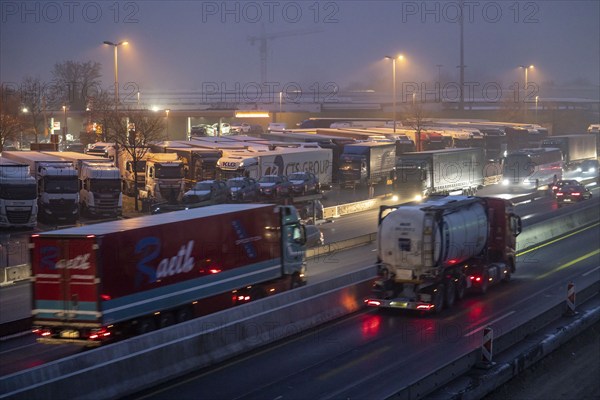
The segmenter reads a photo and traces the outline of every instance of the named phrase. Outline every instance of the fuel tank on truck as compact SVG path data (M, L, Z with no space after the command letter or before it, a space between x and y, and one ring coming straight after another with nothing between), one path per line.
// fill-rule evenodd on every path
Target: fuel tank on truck
M396 280L414 280L433 269L442 268L463 262L482 253L486 245L488 233L488 221L485 206L481 200L464 196L449 196L429 200L416 205L412 204L399 207L383 218L378 231L379 257L382 263L388 265L391 272L396 273Z

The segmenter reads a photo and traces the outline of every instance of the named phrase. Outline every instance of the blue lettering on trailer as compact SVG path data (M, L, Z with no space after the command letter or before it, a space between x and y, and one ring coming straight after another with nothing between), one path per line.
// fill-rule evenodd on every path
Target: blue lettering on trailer
M243 247L248 257L252 259L257 257L257 252L255 246L250 242L257 239L249 237L244 228L242 224L239 220L233 220L232 225L238 239L237 243L243 244Z

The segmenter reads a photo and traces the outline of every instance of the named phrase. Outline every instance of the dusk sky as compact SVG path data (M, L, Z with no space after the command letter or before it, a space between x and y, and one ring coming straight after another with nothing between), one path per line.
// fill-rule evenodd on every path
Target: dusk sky
M458 80L459 46L458 1L452 1L255 1L228 2L194 1L70 1L3 1L1 5L0 80L4 83L20 82L26 74L49 80L53 64L67 60L96 61L102 64L103 84L110 87L114 79L113 49L101 42L128 40L130 45L119 49L119 81L122 87L127 82L135 82L141 91L176 90L199 90L208 82L225 83L231 90L237 82L242 86L260 81L259 42L252 44L247 37L260 35L262 23L267 34L286 34L268 41L267 81L282 83L297 82L303 85L334 83L343 89L349 86L366 88L391 78L390 61L383 56L403 53L407 61L398 64L398 81L430 81L437 78L439 63L444 80ZM530 81L564 83L576 80L600 85L600 1L585 1L467 1L464 25L466 80L497 81L504 85L523 79L520 64L534 64L537 68L530 73Z

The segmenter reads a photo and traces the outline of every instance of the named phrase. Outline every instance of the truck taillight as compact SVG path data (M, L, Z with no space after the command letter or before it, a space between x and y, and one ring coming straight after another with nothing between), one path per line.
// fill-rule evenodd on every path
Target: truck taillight
M52 331L50 329L36 328L32 330L32 333L36 334L37 336L46 337L50 336L52 335Z
M469 278L470 280L474 280L475 282L479 282L481 281L481 277L477 276L470 276Z
M90 331L88 338L91 340L99 340L104 339L110 336L111 334L112 333L105 328L101 328L96 330Z
M420 304L416 306L417 311L418 310L429 310L435 307L434 305L430 304Z

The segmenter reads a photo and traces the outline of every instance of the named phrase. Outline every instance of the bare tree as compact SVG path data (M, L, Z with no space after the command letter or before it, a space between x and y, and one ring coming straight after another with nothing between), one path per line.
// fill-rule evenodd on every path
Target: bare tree
M48 122L48 118L52 116L48 111L48 104L53 102L53 93L50 86L38 77L27 76L22 80L20 87L20 102L27 110L27 114L30 125L33 130L35 143L38 143L40 133L47 137Z
M93 137L88 138L90 143L98 140L104 142L108 142L108 131L111 119L114 117L114 99L111 93L107 90L99 90L94 93L94 95L88 98L91 122L96 124L96 130Z
M58 99L63 105L69 105L71 110L76 111L84 111L88 105L89 98L95 94L100 86L101 70L101 64L93 61L79 62L69 60L64 62L55 64L52 71L53 83L60 95Z
M25 122L20 112L20 101L18 93L2 85L0 87L0 152L2 152L7 141L17 141L25 126Z
M165 139L163 132L163 118L152 111L146 110L132 110L114 111L109 115L107 125L108 129L107 134L107 140L116 144L116 157L117 161L119 157L119 152L123 152L135 167L142 161L149 150L149 145L154 142L161 141ZM139 210L138 200L139 190L137 183L137 178L138 170L134 167L134 185L133 192L135 200L135 211Z
M412 102L408 107L407 105L406 117L404 120L405 124L415 131L415 141L416 151L423 151L423 144L422 131L424 130L424 126L427 121L423 107L421 103L417 102Z

